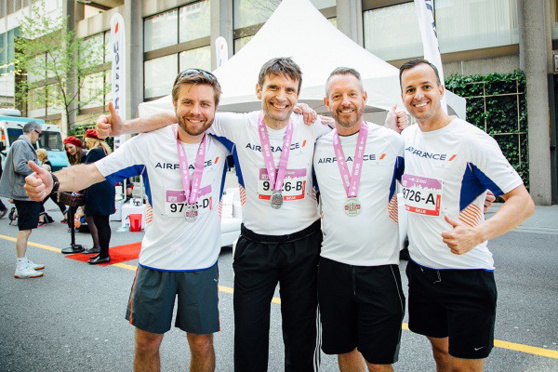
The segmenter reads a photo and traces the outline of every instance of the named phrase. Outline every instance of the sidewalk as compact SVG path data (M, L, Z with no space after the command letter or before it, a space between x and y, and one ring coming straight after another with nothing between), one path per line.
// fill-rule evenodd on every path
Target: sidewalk
M514 231L538 233L558 234L558 205L554 205L550 206L536 206L534 214L520 225ZM501 205L500 203L495 203L489 210L487 213L487 217L492 216Z

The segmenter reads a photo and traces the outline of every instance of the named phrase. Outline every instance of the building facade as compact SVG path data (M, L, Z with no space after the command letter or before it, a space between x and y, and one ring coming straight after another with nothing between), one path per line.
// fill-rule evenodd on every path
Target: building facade
M436 23L445 76L500 73L509 73L519 69L525 71L528 121L530 191L537 204L544 205L558 202L558 165L556 147L558 137L556 129L558 85L558 0L433 0ZM108 45L111 16L117 12L123 15L126 22L128 75L127 80L128 105L127 110L131 117L136 116L138 103L168 95L176 73L189 66L211 70L216 67L214 42L219 35L225 38L229 46L229 57L240 50L262 26L279 4L279 0L45 0L50 12L68 15L79 36L89 39L92 45ZM413 0L310 0L330 22L361 46L397 67L410 58L422 56L422 46ZM13 65L13 38L19 35L17 18L28 10L33 0L0 0L0 107L13 105L14 80ZM110 69L110 51L106 50L98 64L101 69L87 78L79 94L87 95L87 88L104 85L107 78L100 70ZM111 97L108 93L77 109L79 121L93 121ZM57 121L61 114L47 104L40 107L27 107L28 112L34 116Z

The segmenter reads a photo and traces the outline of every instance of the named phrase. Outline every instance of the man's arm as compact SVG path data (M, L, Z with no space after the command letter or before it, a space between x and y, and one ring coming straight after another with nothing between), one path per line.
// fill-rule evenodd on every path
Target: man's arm
M59 191L77 191L85 189L91 185L106 180L99 171L94 163L90 164L82 164L63 169L54 173L60 182L60 186ZM24 187L30 198L35 201L42 201L52 192L53 184L53 179L50 173L45 169L37 165L33 162L29 161L28 165L35 172L25 178L26 183Z
M503 195L505 202L494 215L494 216L475 227L471 227L459 221L452 220L448 215L444 216L446 221L454 228L452 230L442 233L443 240L451 250L452 253L460 255L466 253L478 245L485 241L493 239L511 230L520 224L534 213L534 203L524 185L522 185Z
M108 104L109 115L102 115L98 118L96 127L100 138L103 138L125 134L140 133L152 131L169 125L178 122L174 113L161 113L150 116L146 118L138 118L126 121L124 121L116 111L112 102Z

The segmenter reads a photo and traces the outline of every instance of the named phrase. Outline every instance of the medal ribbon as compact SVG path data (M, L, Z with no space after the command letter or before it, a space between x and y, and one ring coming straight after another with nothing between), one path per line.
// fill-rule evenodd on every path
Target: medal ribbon
M178 126L173 126L173 130L176 137L176 141L179 160L179 165L182 178L183 187L187 203L191 205L195 205L198 198L204 167L207 143L205 134L199 146L196 156L194 167L194 173L192 179L190 177L189 170L189 166L186 153L182 146L178 136Z
M338 166L346 192L347 197L356 197L357 195L361 176L364 154L366 146L368 131L367 123L363 122L359 132L353 163L352 176L349 173L348 168L342 147L340 142L340 138L337 132L337 129L333 129L333 145Z
M258 121L258 131L261 143L263 156L267 171L270 184L273 190L279 192L281 191L284 181L293 134L293 123L290 118L287 126L282 148L282 152L280 158L279 167L278 171L276 171L266 126L263 120L263 116L261 112Z

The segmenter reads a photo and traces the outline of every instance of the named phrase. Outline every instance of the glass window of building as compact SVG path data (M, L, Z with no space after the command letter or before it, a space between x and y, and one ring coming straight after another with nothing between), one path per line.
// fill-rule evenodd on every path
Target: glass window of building
M364 11L363 17L364 35L364 44L366 49L380 58L384 60L391 60L404 59L423 55L422 45L418 22L416 15L414 2L401 4Z
M82 50L80 53L80 57L83 63L84 68L96 66L104 64L104 41L103 34L101 33L88 38L84 40L82 46Z
M518 16L516 0L483 0L469 1L435 0L436 22L441 53L447 53L468 50L518 44L519 40L518 33Z
M58 86L56 85L50 85L46 87L47 91L47 115L51 115L60 114L63 110L64 105L62 95Z
M105 89L104 85L105 79L104 77L105 73L99 72L100 73L90 74L83 78L83 82L80 86L80 108L83 109L87 108L104 107L104 97Z
M39 88L30 89L28 93L28 100L27 105L28 111L27 116L32 117L41 117L45 116L46 98L46 92L45 87L37 87Z
M205 0L189 5L180 8L180 18L179 22L180 26L179 35L179 43L195 40L210 35L210 4L209 0Z
M45 67L45 54L41 54L33 58L29 63L27 74L27 78L28 82L35 82L39 81L44 80L46 76Z
M144 98L147 99L159 97L171 94L172 85L178 72L178 59L176 54L150 60L144 63Z
M552 28L552 39L557 41L558 37L558 0L554 0L552 1L551 2L551 16L552 24L551 22Z
M248 36L240 38L235 39L234 42L234 53L236 53L242 49L253 37L253 34L252 36Z
M234 29L238 29L263 23L270 17L280 4L281 0L234 0L233 8L234 20ZM311 0L312 4L319 9L323 9L336 6L336 0Z
M177 9L162 13L146 19L144 23L144 51L146 52L177 44L178 40L178 10Z
M184 51L179 54L179 72L189 68L197 68L209 71L211 71L211 50L210 46L206 46L208 47L203 47Z

